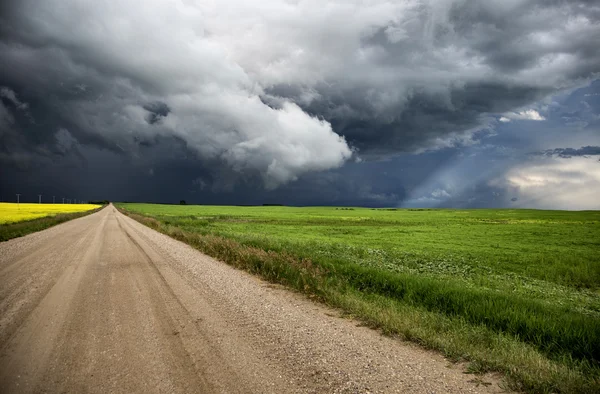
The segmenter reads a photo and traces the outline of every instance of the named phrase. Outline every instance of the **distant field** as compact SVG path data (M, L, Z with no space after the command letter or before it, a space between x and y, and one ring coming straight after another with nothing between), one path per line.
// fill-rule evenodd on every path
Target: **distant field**
M60 214L80 212L83 212L99 208L101 205L87 204L46 204L24 203L19 204L15 203L0 203L0 224L15 223Z
M0 241L4 241L46 229L55 225L86 215L94 210L102 207L101 205L87 204L30 204L0 203Z
M537 392L600 392L600 211L575 212L524 210L404 210L330 208L182 206L139 204L118 204L129 212L146 215L137 219L231 264L313 295L328 303L341 308L371 325L443 352L451 358L469 360L473 372L492 370L504 372L516 388Z

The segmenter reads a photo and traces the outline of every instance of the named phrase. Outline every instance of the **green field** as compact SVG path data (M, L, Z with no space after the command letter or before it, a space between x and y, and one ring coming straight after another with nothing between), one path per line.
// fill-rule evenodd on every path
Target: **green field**
M304 292L336 307L374 327L441 351L452 359L469 361L471 372L499 371L505 374L511 387L533 392L600 392L600 211L575 212L526 210L413 210L313 207L309 208L273 207L178 206L141 204L118 204L138 220L233 265Z

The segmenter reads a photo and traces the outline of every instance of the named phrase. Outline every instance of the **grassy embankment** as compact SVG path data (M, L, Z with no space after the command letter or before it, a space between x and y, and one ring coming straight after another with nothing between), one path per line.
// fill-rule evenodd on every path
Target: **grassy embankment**
M342 309L372 326L440 351L454 360L468 360L471 372L500 371L512 388L533 392L600 392L600 211L579 212L516 210L385 210L330 208L178 206L138 204L119 204L136 219L164 233L188 243L208 254L271 281L284 284Z
M33 204L25 203L21 204L11 203L0 203L0 241L4 241L42 230L67 221L90 214L102 208L100 205L88 204Z

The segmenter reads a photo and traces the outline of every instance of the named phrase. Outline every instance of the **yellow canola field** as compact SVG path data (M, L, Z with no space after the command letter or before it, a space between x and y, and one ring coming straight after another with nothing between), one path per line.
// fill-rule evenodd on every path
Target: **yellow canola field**
M0 224L12 223L17 222L35 219L47 216L52 216L63 213L68 213L81 212L95 209L101 207L100 205L90 204L58 204L14 203L0 203Z

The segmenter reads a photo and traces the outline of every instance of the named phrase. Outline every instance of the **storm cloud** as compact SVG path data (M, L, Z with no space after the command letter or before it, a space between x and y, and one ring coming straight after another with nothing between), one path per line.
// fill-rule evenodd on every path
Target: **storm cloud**
M374 161L478 144L481 136L494 134L498 124L529 120L541 122L547 118L538 104L555 94L587 85L600 73L600 53L595 37L600 36L600 7L591 1L386 1L274 1L155 1L85 2L66 0L3 2L0 23L0 164L22 171L59 162L85 163L109 155L142 167L157 180L160 166L180 168L191 186L205 185L203 190L223 191L241 187L293 190L290 181L314 182L312 187L356 160ZM372 185L356 188L335 180L337 190L390 203L405 196L405 190ZM435 197L441 200L445 189L439 189ZM86 163L93 168L103 163ZM322 179L311 175L324 172Z
M583 156L600 155L600 146L586 146L579 148L558 148L547 150L543 152L539 153L548 156L552 156L556 155L562 158L570 158L574 156Z

